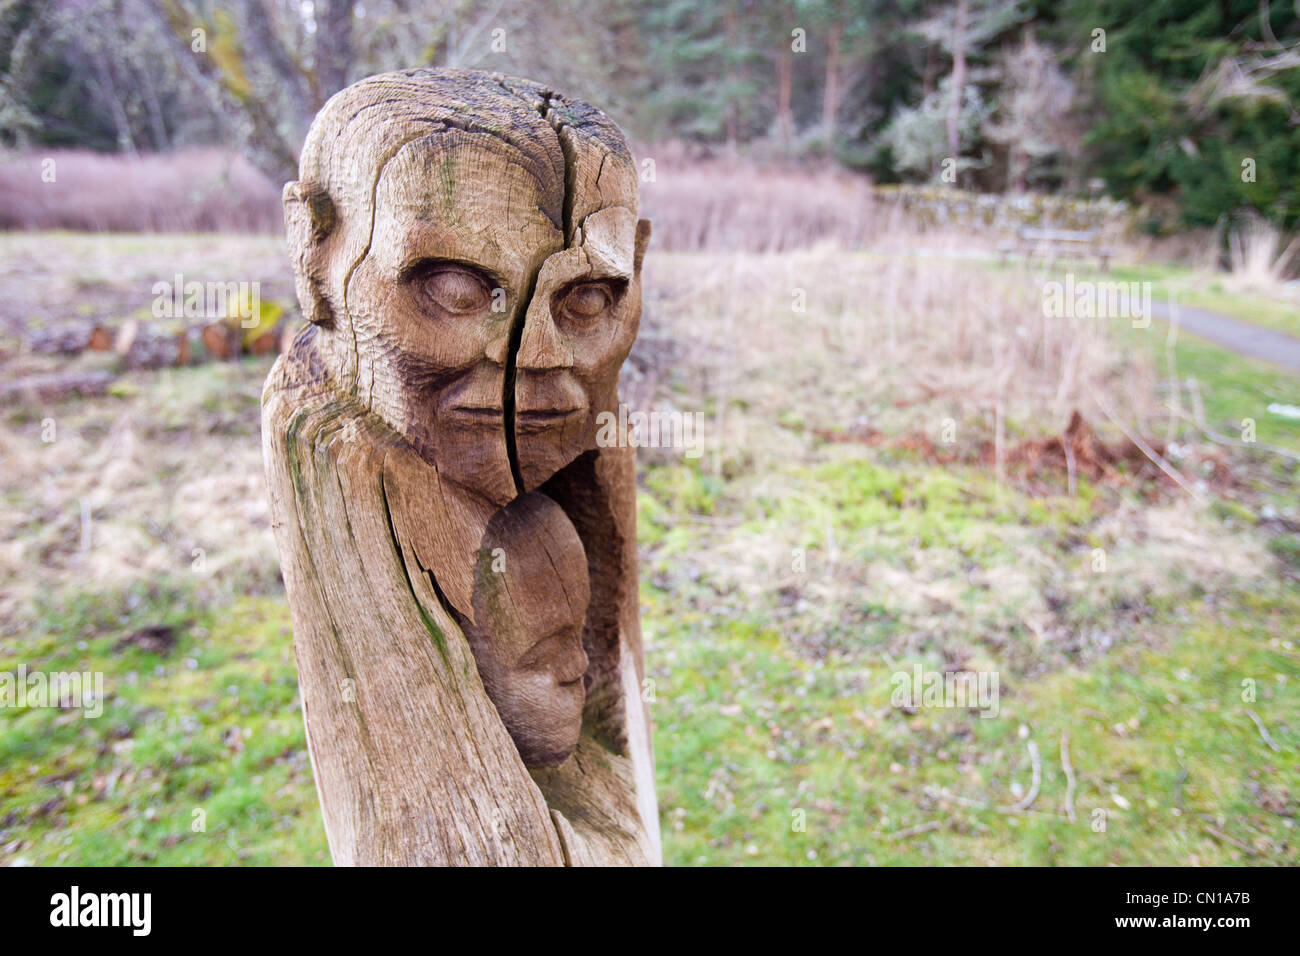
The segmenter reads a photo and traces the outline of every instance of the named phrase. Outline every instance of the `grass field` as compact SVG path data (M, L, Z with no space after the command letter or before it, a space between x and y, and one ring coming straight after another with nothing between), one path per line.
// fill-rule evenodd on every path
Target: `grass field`
M868 257L826 250L788 256L663 254L648 260L645 325L623 385L628 402L705 412L710 423L702 459L651 449L640 456L641 589L666 863L681 864L1279 864L1300 862L1294 823L1300 806L1300 524L1294 459L1254 448L1219 445L1167 410L1173 382L1195 376L1208 423L1223 432L1270 400L1300 404L1297 378L1183 337L1171 377L1164 341L1045 321L1032 285L967 264ZM260 474L259 395L267 360L123 374L107 397L5 406L0 424L0 493L3 499L0 671L90 671L104 674L103 716L46 708L0 708L0 863L329 863L302 733L291 639ZM35 302L55 322L60 294L116 317L146 305L149 276L204 267L203 237L95 239L28 236L0 275L14 337ZM1119 447L1123 437L1098 410L1101 404L1162 448L1189 491L1139 459L1068 477L1042 448L1080 408L1098 443ZM996 717L976 707L896 706L896 675L924 669L997 675ZM286 285L270 240L220 239L229 263L266 263L267 281ZM1300 432L1260 414L1259 441L1300 449ZM74 249L100 250L80 278ZM9 365L36 368L46 359L18 352Z

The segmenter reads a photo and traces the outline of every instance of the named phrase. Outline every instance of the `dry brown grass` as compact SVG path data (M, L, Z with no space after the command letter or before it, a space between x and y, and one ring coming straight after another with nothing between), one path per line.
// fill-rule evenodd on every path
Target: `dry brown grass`
M168 154L136 157L71 150L0 156L0 229L43 230L60 229L99 232L204 232L281 233L280 188L238 156L215 149L191 149ZM655 245L657 249L685 251L700 249L762 251L798 248L829 240L851 247L869 244L882 227L883 208L874 202L867 179L830 168L808 169L759 166L743 160L688 160L670 153L642 185L643 212L655 221ZM53 160L55 182L43 181L43 162Z
M234 594L262 593L279 588L261 461L259 434L260 380L270 363L244 365L212 364L199 368L135 374L122 380L113 396L86 401L67 401L17 409L0 428L0 479L9 503L0 519L0 574L6 583L0 596L0 615L9 630L29 625L35 604L57 588L102 593L188 580L205 599L223 605Z
M1030 274L1000 274L954 258L896 253L904 239L894 232L876 252L847 252L825 249L775 255L745 254L662 255L647 260L647 335L670 340L687 356L680 371L700 380L687 386L710 405L716 442L710 442L715 467L728 460L742 462L755 442L794 443L879 432L896 435L919 430L937 444L946 444L945 421L952 420L955 444L1060 434L1077 408L1093 423L1103 419L1095 399L1124 412L1139 431L1157 411L1153 370L1143 355L1119 348L1106 321L1045 317L1040 284Z
M1108 441L1117 437L1094 406L1098 396L1140 435L1163 420L1145 353L1129 353L1097 322L1044 317L1040 289L1030 274L997 272L955 257L901 253L901 232L875 251L811 250L787 253L659 253L647 259L645 324L625 381L624 398L634 407L666 406L706 415L703 470L681 463L681 449L642 449L647 507L667 508L680 548L647 558L646 573L688 593L706 586L700 608L721 618L774 600L773 621L788 621L792 641L814 656L845 635L874 633L869 614L886 615L889 654L909 654L921 646L979 664L996 648L1026 672L1097 652L1137 631L1151 596L1184 597L1193 587L1211 591L1269 566L1258 540L1227 535L1176 490L1154 503L1124 502L1108 521L1093 524L1089 503L1058 488L1052 507L1065 507L1109 554L1113 573L1098 581L1086 570L1092 546L1070 545L1067 532L1048 531L1017 490L1012 449L1063 432L1077 407ZM190 582L204 603L221 608L236 594L278 590L261 473L257 399L266 362L128 374L115 394L99 399L18 406L0 423L0 480L9 508L0 527L1 618L22 633L43 596L123 592L164 582ZM905 497L879 505L887 489L848 492L853 483L821 472L845 463L903 488L934 481L971 500L971 518L951 502L943 516L921 519ZM170 240L138 240L125 251L121 269L149 274L175 255ZM1093 635L1059 610L1055 595L1097 602L1096 615L1112 622ZM983 452L991 441L1005 451L1003 483L991 482ZM904 441L918 434L957 463L936 465ZM258 238L239 256L225 237L220 248L234 260L275 254ZM793 548L809 549L809 574L791 573ZM92 549L82 550L82 502L92 515ZM663 482L681 482L685 498L675 504ZM57 426L55 442L40 440L46 418ZM192 570L195 548L204 550L204 570ZM922 546L914 537L921 532L940 537ZM793 308L798 289L807 297L803 311ZM1123 621L1112 608L1132 608Z
M1288 241L1284 233L1273 224L1254 213L1239 216L1227 233L1230 275L1228 286L1235 290L1278 295L1283 293L1285 280L1293 272L1292 265L1300 248L1300 235Z
M926 193L875 191L867 178L830 165L766 163L739 157L700 157L667 145L646 148L640 158L642 214L653 220L656 251L779 252L820 247L862 249L924 234L927 243L962 248L969 254L992 258L999 241L1014 233L1014 221L1027 209L1033 222L1083 212L1110 222L1108 244L1116 246L1126 220L1113 214L1109 205L1071 203L1051 197L1019 197L1013 202L938 189ZM99 232L166 232L282 233L279 187L237 155L216 149L189 149L161 155L130 156L72 151L0 155L0 230L69 230ZM45 162L53 162L54 182L43 181ZM993 208L999 210L992 223L984 223Z
M641 190L642 213L654 222L654 248L664 251L728 251L773 252L804 248L827 242L850 248L869 246L884 228L890 211L875 200L867 179L827 167L819 170L757 167L742 160L715 159L683 163L656 164L653 181L645 181L644 168Z
M769 607L775 624L811 658L836 650L860 653L864 634L882 635L888 655L936 653L955 665L1038 675L1069 661L1080 663L1142 636L1154 605L1236 587L1274 566L1257 536L1224 528L1200 502L1163 477L1104 415L1103 405L1134 435L1163 433L1158 368L1103 322L1045 316L1039 275L996 271L956 258L907 254L900 245L866 253L824 249L782 254L662 254L648 259L644 352L667 347L665 362L636 355L648 372L628 400L706 413L704 477L698 485L687 484L669 522L684 531L648 564L660 587L700 595L689 609L715 621ZM1079 453L1073 489L1053 438L1068 435L1076 409L1089 424L1084 441L1068 440L1075 451L1092 444L1096 462ZM673 467L681 452L647 449L639 454L648 468ZM1202 476L1200 450L1178 462L1194 479ZM1109 573L1093 572L1094 548L1104 549ZM805 311L792 308L797 289L807 294ZM806 570L791 566L795 552L806 553Z
M54 151L0 157L0 229L46 230L57 229L103 232L280 232L283 227L279 188L237 154L206 148L137 157L81 151ZM52 161L53 182L47 180L45 162Z

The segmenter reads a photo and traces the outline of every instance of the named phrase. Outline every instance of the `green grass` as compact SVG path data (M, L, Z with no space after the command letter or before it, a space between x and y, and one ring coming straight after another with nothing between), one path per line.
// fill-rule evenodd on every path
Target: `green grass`
M1229 293L1211 286L1208 290L1189 290L1177 292L1177 301L1181 304L1223 314L1262 327L1300 337L1300 312L1292 305L1255 295L1240 293Z
M1178 493L1079 482L1077 494L1027 495L975 465L932 465L901 447L818 440L839 366L792 365L804 353L775 355L729 398L751 416L748 440L716 462L645 454L640 477L641 591L665 856L669 864L832 863L1294 864L1300 736L1295 620L1300 619L1294 465L1228 450L1234 484L1207 488L1208 506L1193 505ZM49 455L39 477L15 467L0 491L15 519L8 558L19 612L0 625L0 670L102 672L108 699L101 718L49 709L0 708L0 864L323 864L329 861L304 741L288 619L255 481L261 363L128 375L108 398L57 406L60 444L40 444L44 405L8 412L0 452ZM1177 342L1177 376L1198 379L1209 424L1231 436L1254 417L1259 441L1300 448L1300 425L1267 414L1270 401L1297 404L1296 377L1184 335ZM893 707L894 674L917 666L997 672L999 715L985 719L971 709ZM76 497L110 479L114 492L98 510L96 553L79 555ZM932 428L931 407L865 413L897 435ZM122 639L146 626L172 627L178 642L167 654L121 646ZM704 375L682 375L677 407L714 412L716 395L689 391ZM1150 352L1163 379L1165 337L1158 327L1118 341ZM1031 742L1040 756L1042 784L1028 813L1005 813L1032 785ZM1073 823L1066 815L1061 739L1067 732L1075 779ZM209 573L190 573L191 545L208 549ZM685 349L678 365L688 372L707 350ZM1010 442L1040 432L1011 421ZM124 573L97 579L108 563ZM1108 570L1089 567L1100 551Z
M1250 324L1300 337L1300 313L1293 303L1251 292L1226 290L1222 279L1194 270L1174 266L1145 265L1141 266L1115 266L1107 276L1099 273L1088 278L1118 281L1147 281L1152 283L1152 294L1155 299L1176 300L1179 304L1221 314Z
M920 708L912 714L891 705L892 674L943 667L942 643L920 640L886 605L867 606L825 654L809 653L800 617L783 617L762 597L719 612L726 586L705 576L693 589L679 580L656 585L690 554L660 535L643 580L643 619L657 694L652 707L666 862L674 864L1211 864L1296 862L1293 827L1300 784L1299 654L1281 640L1300 611L1300 596L1275 586L1224 595L1216 608L1188 593L1155 604L1132 639L1088 661L1042 670L1043 653L1026 665L1023 650L982 642L966 666L1000 674L1000 712L988 719L971 710ZM1025 535L1055 540L1062 550L1088 531L1090 511L1086 498L1055 508L995 487L977 474L930 468L883 468L864 461L844 461L805 473L807 495L755 502L753 522L805 527L810 550L823 545L816 502L825 491L838 496L832 526L860 563L875 549L891 562L964 547L965 559L990 568L1002 565ZM1086 578L1072 602L1082 617L1077 626L1115 616L1108 597ZM1005 813L1031 786L1030 741L1039 751L1043 783L1029 813ZM1061 738L1067 733L1075 779L1073 823L1064 812L1066 781L1060 758ZM658 525L668 507L651 492L642 496L642 525ZM1269 750L1246 710L1260 718L1281 752ZM650 488L677 488L689 478L656 476ZM985 607L970 617L972 631L989 629ZM1242 701L1243 680L1254 680L1256 700Z
M655 578L686 559L690 536L667 519L686 510L739 512L739 531L787 525L805 530L810 555L823 546L817 502L826 496L841 503L831 522L852 560L954 551L985 567L1010 561L1025 534L1068 546L1092 518L1091 491L1073 500L1031 499L997 487L978 472L844 460L791 472L805 495L753 499L710 481L694 461L652 468L642 498L641 523L650 556L643 569L643 618L657 695L652 707L666 861L673 864L917 863L1102 864L1294 862L1292 826L1299 791L1300 655L1280 638L1300 613L1298 594L1273 587L1225 595L1217 610L1198 600L1171 604L1144 623L1142 637L1088 663L1031 674L1011 655L987 647L974 667L998 669L1001 695L998 717L952 709L905 711L890 705L892 673L944 664L935 646L890 654L906 627L886 605L868 606L825 655L808 655L799 617L782 619L765 600L737 613L718 613L710 581L661 588ZM117 595L52 596L42 611L41 634L22 657L29 670L99 670L105 674L108 703L102 718L38 709L0 711L0 818L24 843L12 856L40 864L316 864L329 862L304 747L286 607L278 598L239 599L225 609L192 612L186 583L163 584ZM172 626L179 642L167 655L117 649L121 637L149 623ZM1031 785L1030 740L1042 756L1042 786L1029 814L1000 813ZM1074 823L1065 816L1060 738L1067 731L1076 779ZM1246 710L1254 710L1282 751L1268 750ZM1256 700L1240 699L1245 679L1256 682ZM11 651L0 670L17 668ZM200 810L207 829L192 829Z
M1207 423L1216 426L1233 437L1240 438L1245 418L1255 419L1256 440L1300 451L1300 421L1269 412L1269 404L1300 404L1300 376L1266 363L1239 356L1196 337L1181 335L1176 347L1179 374L1184 378L1195 377L1202 391Z
M686 621L675 621L655 639L676 649L676 666L658 686L656 752L668 864L757 863L1123 865L1295 863L1297 770L1297 700L1292 685L1300 675L1300 658L1272 644L1260 619L1278 624L1300 609L1292 600L1253 602L1169 631L1168 647L1124 649L1088 671L1069 670L1004 690L1000 716L987 719L966 711L922 710L914 717L889 706L891 668L808 664L782 645L779 635L742 620L725 635L706 636ZM1031 786L1028 741L1036 742L1042 763L1042 786L1029 815L995 810L1018 802L1010 783ZM1060 758L1060 740L1067 732L1075 782L1073 823L1063 810L1067 786ZM1254 710L1282 751L1275 754L1263 741L1246 709ZM937 827L900 841L890 835L926 823ZM1258 681L1257 701L1241 701L1244 679ZM1249 852L1210 833L1212 828L1249 846ZM896 670L910 671L912 661L898 660ZM806 829L794 828L801 809Z
M89 595L46 607L43 633L19 660L8 647L0 671L12 672L23 662L29 672L87 671L103 673L106 704L99 718L50 708L4 709L0 715L0 828L20 830L24 845L12 856L37 864L120 865L320 864L329 862L305 749L287 611L282 600L245 598L218 612L188 613L184 586L116 595ZM145 625L171 625L179 640L165 656L119 645L120 638Z
M1174 350L1175 365L1171 368L1168 362L1166 328L1155 322L1146 330L1132 328L1128 320L1119 320L1114 324L1121 334L1128 336L1133 348L1145 349L1151 357L1153 367L1168 379L1173 372L1184 384L1189 377L1195 379L1202 398L1207 425L1234 440L1242 440L1245 419L1253 420L1256 441L1300 451L1300 420L1283 417L1268 410L1270 404L1300 405L1300 375L1272 364L1239 355L1184 331L1179 333ZM1183 411L1190 414L1191 395L1185 390L1182 397Z

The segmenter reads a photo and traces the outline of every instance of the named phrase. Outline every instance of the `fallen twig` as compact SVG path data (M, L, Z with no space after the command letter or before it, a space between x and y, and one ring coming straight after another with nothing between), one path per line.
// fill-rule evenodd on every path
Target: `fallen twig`
M1067 783L1067 787L1064 802L1065 811L1070 822L1076 822L1074 803L1075 779L1069 751L1069 731L1063 731L1061 739L1060 747L1061 761Z
M1281 456L1293 461L1300 461L1300 454L1282 447L1258 441L1250 443L1239 441L1214 430L1204 423L1198 422L1184 413L1182 419L1195 423L1205 437L1214 443L1233 448L1242 449L1267 451Z
M1181 412L1181 417L1194 423L1209 440L1225 446L1242 449L1257 449L1277 454L1294 461L1300 461L1300 453L1278 446L1261 442L1246 443L1222 434L1209 427L1205 419L1204 408L1197 380L1189 377L1187 387L1193 398L1194 415L1190 417Z
M1042 819L1061 821L1063 819L1060 814L1039 811L1018 809L1017 806L998 806L985 801L978 801L963 797L939 787L926 786L923 791L932 798L950 801L964 807L978 810L998 812L1007 815L1027 816Z
M1273 741L1261 719L1252 710L1248 709L1245 711L1255 724L1264 742L1275 752L1280 752L1280 747Z
M887 834L881 834L890 839L901 840L940 828L944 824L938 820L933 820Z
M1138 435L1132 432L1113 414L1094 390L1093 400L1108 420L1151 461L1193 498L1198 501L1203 501L1202 497L1177 470L1172 467L1166 460Z
M1032 780L1030 790L1023 799L1016 804L1012 809L1021 811L1028 810L1032 805L1038 794L1041 781L1041 760L1035 741L1029 740L1027 746L1032 762Z
M1251 856L1256 855L1256 850L1244 842L1223 832L1212 826L1207 824L1203 827L1206 833L1219 840L1234 846Z
M105 395L113 381L113 376L103 370L81 373L61 373L33 376L0 383L0 402L17 401L56 401L73 396L94 397Z
M1031 788L1022 800L1011 806L997 806L984 801L971 800L949 792L939 787L928 786L924 788L927 794L940 799L949 800L963 806L983 810L991 810L1005 814L1034 816L1039 818L1060 819L1058 814L1037 812L1029 809L1037 798L1041 782L1041 759L1035 743L1031 740L1027 744L1033 767Z

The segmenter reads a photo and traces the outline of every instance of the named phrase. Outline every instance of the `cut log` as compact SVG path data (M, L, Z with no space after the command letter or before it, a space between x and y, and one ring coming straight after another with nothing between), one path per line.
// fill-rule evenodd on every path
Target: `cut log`
M113 348L122 358L126 369L154 369L174 367L188 364L190 356L188 337L184 331L177 333L164 330L132 320L127 321L119 330Z
M88 343L88 348L93 351L107 352L112 350L113 346L113 335L108 329L101 325L95 325L91 332Z
M203 342L209 354L217 360L233 360L239 358L242 353L242 332L238 326L223 320L204 325L201 335Z
M112 350L112 335L102 326L95 323L72 323L60 325L54 328L34 330L28 332L26 336L27 345L34 352L47 354L76 355L88 348L99 351Z
M107 372L97 371L81 373L65 373L27 377L12 381L0 383L0 401L10 402L19 401L53 401L73 397L91 397L105 395L114 377Z
M140 329L139 320L129 319L118 328L114 343L114 350L119 355L124 357L131 351Z
M247 349L250 354L259 356L282 353L284 349L284 342L289 323L283 320L278 322L270 329L259 334L249 342Z

